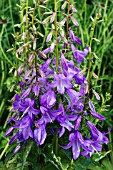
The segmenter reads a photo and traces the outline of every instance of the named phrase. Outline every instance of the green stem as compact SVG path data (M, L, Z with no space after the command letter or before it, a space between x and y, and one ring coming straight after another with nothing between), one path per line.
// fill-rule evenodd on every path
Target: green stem
M15 33L14 20L13 19L12 10L13 8L12 7L11 0L9 0L10 13L11 20L12 22L12 26L14 34L15 34Z
M35 49L34 53L35 57L35 63L36 77L36 83L38 80L38 74L37 61L37 56L35 52L37 51ZM32 29L34 25L34 18L35 12L37 5L36 3L35 6L35 7L33 11L32 20ZM33 31L34 41L35 39L35 33Z
M66 38L68 41L69 33L69 20L70 8L70 0L66 0L68 1L68 11L67 14L68 12L67 16L66 27Z
M56 53L56 71L58 74L58 46L57 33L57 5L56 0L54 0L54 11L56 14L54 22L55 27L55 31L56 45L56 49L55 47Z
M91 67L92 63L91 58L91 51L90 51L88 60L88 73L87 77L88 81L88 93L90 91L91 79ZM89 49L90 47L90 49L91 50L93 38L96 24L97 24L97 20L95 19L94 23L93 21L92 33L90 41Z
M0 155L0 161L1 159L5 153L7 149L9 146L9 142L8 142L5 147L1 154Z
M26 0L26 44L28 42L29 38L28 25L29 27L28 18L28 0ZM28 48L29 50L28 46L28 44L26 48L26 53L27 61L28 63Z

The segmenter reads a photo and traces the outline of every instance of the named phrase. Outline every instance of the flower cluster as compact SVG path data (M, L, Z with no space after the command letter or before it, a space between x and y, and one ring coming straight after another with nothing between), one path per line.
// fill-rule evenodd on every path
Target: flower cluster
M13 109L14 115L7 122L13 122L13 124L10 128L5 135L8 136L14 133L10 140L9 144L13 144L16 140L18 144L14 151L15 154L30 138L36 141L37 145L43 145L46 141L49 132L47 132L47 125L51 124L52 129L52 133L54 133L54 126L57 125L58 137L61 138L67 131L69 135L69 144L66 146L59 146L65 149L72 147L72 151L74 160L75 160L81 155L88 157L90 157L95 151L99 153L102 149L102 143L106 144L109 142L105 132L100 132L96 127L90 120L91 117L101 120L105 120L105 118L101 115L95 111L95 108L92 102L87 96L87 87L88 83L86 79L85 74L81 72L80 65L88 53L90 48L86 47L83 51L76 49L76 44L82 44L82 42L79 38L75 36L72 30L70 28L69 33L69 50L74 59L69 60L67 56L67 51L65 48L68 41L63 41L62 47L63 47L59 54L59 58L58 71L56 71L56 59L49 58L41 64L39 65L37 71L36 69L34 64L33 64L26 68L25 73L24 72L24 64L17 70L20 77L22 73L22 81L20 81L19 85L21 89L21 93L14 96L13 101ZM38 58L44 57L46 58L49 53L54 53L55 43L52 43L50 46L38 54ZM90 136L86 137L87 134L83 133L83 127L90 129ZM47 37L46 42L50 42L52 37L51 31ZM77 26L79 25L72 15L70 17L73 23ZM58 42L61 43L61 38L63 37L58 37ZM33 56L30 56L29 61L33 60ZM76 12L75 8L72 6L70 7ZM84 127L82 126L82 122L84 122ZM77 63L75 67L75 62Z

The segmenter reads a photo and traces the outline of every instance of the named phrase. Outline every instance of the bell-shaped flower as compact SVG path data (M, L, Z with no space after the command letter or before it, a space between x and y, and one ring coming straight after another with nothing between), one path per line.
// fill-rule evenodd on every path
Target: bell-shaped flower
M57 89L58 93L63 94L64 94L65 90L66 87L67 89L72 87L72 84L70 83L72 79L73 78L67 77L63 74L54 74L54 83L53 81L50 85L50 87L54 88L57 87Z
M70 17L72 21L75 26L79 26L78 22L76 21L74 17L70 15Z
M88 53L89 52L89 48L87 46L84 50L84 51L77 50L73 44L71 44L72 53L78 64L79 64L83 61L85 57Z
M84 107L84 103L83 103L81 98L80 100L80 96L81 96L83 95L79 92L74 91L76 90L70 89L66 89L66 93L67 93L70 99L67 98L68 102L68 108L72 107L70 108L76 108L78 110L82 111Z
M77 43L78 44L82 44L82 42L79 38L75 36L72 30L70 30L69 35L70 33L70 37L72 41Z
M65 58L63 52L61 55L61 61L63 69L65 69L67 72L68 68L68 64Z
M32 87L32 91L34 92L35 96L39 97L38 96L40 91L40 86L38 82Z
M70 141L68 145L64 146L60 146L64 149L69 149L71 146L72 148L73 159L76 160L80 155L80 147L81 147L86 150L88 151L90 150L86 147L85 142L80 132L79 131L75 131L75 132L70 134L69 137L69 141Z
M80 72L76 73L73 77L75 79L76 83L76 84L80 85L85 84L87 84L87 81L84 74L80 74Z
M32 126L33 122L29 116L28 115L22 118L22 119L17 121L17 124L16 124L9 129L10 130L6 132L6 135L10 135L11 129L14 130L14 129L18 129L18 132L12 136L12 137L9 142L9 144L11 144L16 140L20 141L18 142L23 142L29 139L29 138L33 138Z
M18 135L18 139L20 139L20 137L24 139L22 140L28 140L29 137L33 138L32 126L33 122L29 116L25 116L22 120L20 120L19 124L15 126L18 126L19 130Z
M54 91L53 90L49 90L49 91L42 95L41 95L40 99L40 103L41 105L50 109L51 108L55 105L56 101L56 95Z
M40 113L40 111L34 108L35 102L35 100L28 98L27 98L23 101L25 102L22 102L20 111L22 111L24 116L26 114L28 113L29 117L33 120L33 115L36 115Z
M59 110L61 110L61 113L56 119L59 123L61 127L61 129L59 129L59 137L61 137L65 132L65 128L69 131L71 131L74 127L73 123L71 122L73 122L77 119L78 115L79 114L66 114L62 103L60 103L59 106Z
M35 122L36 129L35 127L34 132L34 138L38 145L42 145L44 142L47 136L46 129L46 125L43 120L44 119L39 119L39 120Z
M86 147L90 149L88 150L84 150L86 151L81 152L81 155L87 157L87 158L91 157L94 153L95 152L97 152L99 154L102 150L102 144L101 146L100 142L91 140L92 139L86 138L88 139L84 140Z
M51 110L45 107L41 106L40 105L40 110L42 114L42 117L41 117L46 125L48 123L53 123L57 117L58 116L63 112L59 109L57 110Z
M90 130L91 137L95 140L93 141L101 142L107 144L109 143L109 141L107 137L104 135L107 133L102 132L102 133L98 130L94 124L89 121L87 121L87 125L89 126Z
M16 112L16 110L20 111L24 111L22 105L21 107L22 102L20 96L17 94L16 93L14 104L13 102L13 107Z
M95 111L95 108L92 102L91 101L90 99L89 102L89 106L91 110L90 114L91 112L91 115L100 120L105 120L105 117L101 115Z

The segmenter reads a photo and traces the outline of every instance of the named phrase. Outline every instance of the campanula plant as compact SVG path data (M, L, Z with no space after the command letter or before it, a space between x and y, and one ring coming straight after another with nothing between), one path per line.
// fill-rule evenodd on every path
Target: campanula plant
M104 121L105 117L97 112L93 103L90 98L90 83L91 75L90 46L82 47L82 42L75 33L73 28L79 27L79 24L73 15L77 11L70 0L65 1L60 8L63 12L65 10L68 12L64 16L63 20L58 21L58 2L54 0L54 6L50 16L42 21L37 20L42 26L51 25L51 29L46 37L46 47L38 48L37 34L39 34L34 23L34 17L32 17L32 25L33 34L30 35L31 41L29 38L29 25L27 17L28 17L28 10L25 16L26 32L23 32L22 37L24 44L16 50L18 56L24 55L23 62L18 69L18 73L20 92L14 96L13 101L12 115L8 121L8 123L13 123L5 135L8 136L12 136L10 139L9 144L17 143L17 147L13 150L15 154L22 148L24 148L28 141L31 140L36 141L37 147L45 147L47 143L51 144L54 152L57 157L60 149L66 150L70 148L72 149L72 158L75 160L82 156L89 158L96 152L99 153L102 151L102 143L108 144L109 140L106 136L107 132L101 132L101 130L97 128L97 123L95 126L95 121ZM83 61L88 59L88 75L86 79L86 73L81 68ZM36 7L43 7L35 2L35 6L33 13L34 15ZM54 139L52 143L48 141L50 135ZM64 137L66 136L67 142L63 142ZM100 99L98 94L95 92L98 100ZM83 47L83 51L79 49Z

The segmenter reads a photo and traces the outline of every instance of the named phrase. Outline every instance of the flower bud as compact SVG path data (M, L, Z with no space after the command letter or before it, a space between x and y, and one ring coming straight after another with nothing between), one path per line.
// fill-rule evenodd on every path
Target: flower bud
M47 42L51 41L52 37L52 32L50 32L47 37L46 42Z
M54 12L51 17L50 22L51 23L55 20L56 12Z

